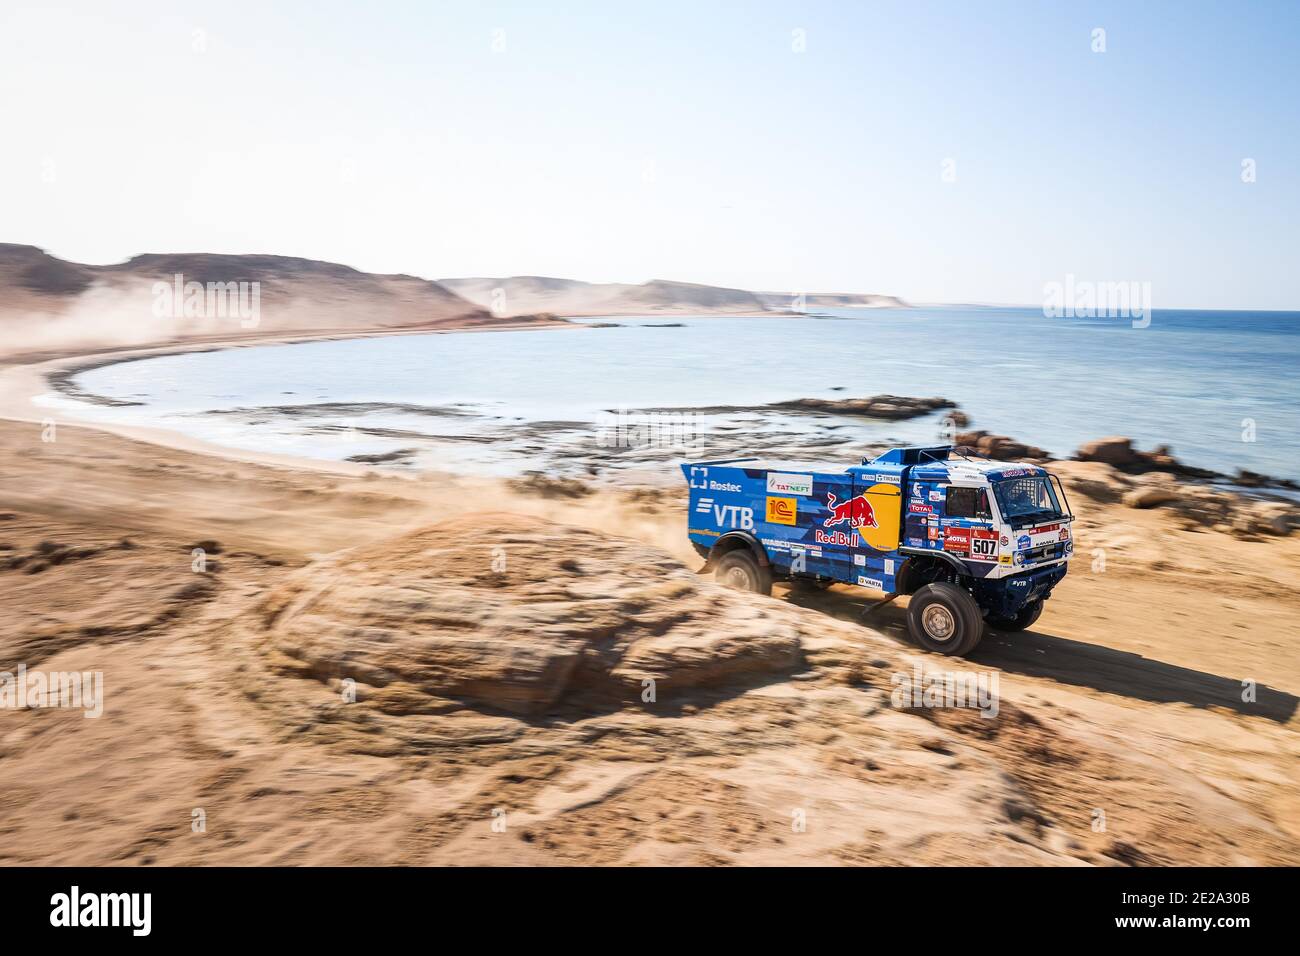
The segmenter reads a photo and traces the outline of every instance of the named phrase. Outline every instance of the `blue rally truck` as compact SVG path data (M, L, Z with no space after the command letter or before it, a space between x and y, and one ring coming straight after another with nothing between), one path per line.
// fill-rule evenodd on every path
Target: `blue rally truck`
M682 464L690 491L688 538L722 584L768 595L775 579L820 589L839 581L872 590L884 596L910 595L907 624L914 640L929 651L965 656L979 644L987 624L1001 630L1020 630L1034 624L1054 586L1063 578L1073 553L1072 514L1059 479L1038 466L993 461L957 454L951 446L895 448L838 474L745 458Z

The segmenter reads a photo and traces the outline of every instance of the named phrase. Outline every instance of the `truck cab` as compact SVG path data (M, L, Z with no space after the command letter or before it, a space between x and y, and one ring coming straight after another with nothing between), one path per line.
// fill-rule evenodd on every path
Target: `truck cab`
M884 596L909 595L908 626L914 640L929 650L964 656L978 646L986 625L1012 632L1032 625L1073 556L1072 515L1059 479L1040 466L960 456L949 446L898 447L837 473L813 466L736 459L683 464L690 491L688 537L723 584L769 594L774 580L785 580L802 587L826 587L837 582L865 588Z

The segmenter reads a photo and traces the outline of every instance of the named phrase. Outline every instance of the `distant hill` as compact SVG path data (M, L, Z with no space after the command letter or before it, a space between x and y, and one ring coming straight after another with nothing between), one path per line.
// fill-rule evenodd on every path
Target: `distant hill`
M264 335L410 329L503 324L505 320L469 302L436 282L405 275L375 275L334 263L273 255L145 254L118 265L92 266L64 261L30 245L0 244L0 330L7 355L195 340L242 338ZM204 297L204 308L186 311L184 286L180 297L173 295L178 273L185 283L228 284L258 283L256 324L245 318L252 310L215 315ZM248 285L243 304L252 306L252 285Z
M679 314L698 313L761 313L769 310L755 293L742 290L655 279L642 284L596 283L548 277L517 276L494 278L453 278L440 280L441 284L473 303L509 315L526 314L542 311L565 315Z
M759 292L758 297L771 308L792 309L791 303L798 299L803 310L815 310L819 308L909 308L908 303L894 296L875 294L847 293L813 293L799 294L772 292Z
M894 297L870 294L809 294L798 297L791 293L754 292L737 289L656 279L642 284L594 283L550 277L516 276L492 278L444 278L440 283L475 304L507 315L526 314L542 311L575 316L650 314L754 314L795 311L801 304L804 309L839 307L871 308L884 306L905 307L906 303Z
M456 278L433 281L407 275L376 275L335 263L283 256L190 253L144 254L117 265L95 266L64 261L32 245L0 244L0 358L177 342L196 342L300 334L318 334L559 322L554 316L731 314L754 315L824 307L868 307L904 304L891 296L826 294L795 296L664 280L636 284L587 282L551 277ZM252 283L257 283L256 323L234 305L251 306ZM212 307L225 296L232 310Z

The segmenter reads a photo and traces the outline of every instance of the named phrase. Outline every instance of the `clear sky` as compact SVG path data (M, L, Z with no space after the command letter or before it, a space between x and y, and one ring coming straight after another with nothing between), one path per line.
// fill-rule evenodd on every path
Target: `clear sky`
M37 244L64 258L107 264L147 251L267 252L339 261L367 270L426 276L543 274L610 282L668 278L758 289L885 292L922 302L1039 303L1050 280L1150 281L1155 307L1300 309L1300 2L706 2L536 2L70 3L5 0L0 5L0 240ZM1255 182L1241 181L1245 159L1254 160ZM1094 52L1094 29L1105 29L1105 52Z

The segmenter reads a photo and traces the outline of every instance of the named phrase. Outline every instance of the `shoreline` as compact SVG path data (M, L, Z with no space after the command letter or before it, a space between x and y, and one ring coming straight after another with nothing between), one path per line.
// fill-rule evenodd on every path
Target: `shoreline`
M105 422L82 416L66 408L42 409L34 400L52 391L74 402L103 407L143 406L148 403L116 399L84 390L71 380L85 371L157 357L232 349L397 336L479 332L594 329L600 326L567 319L607 317L578 315L528 322L507 322L489 326L478 324L416 328L290 333L286 332L203 338L118 348L78 349L43 355L38 361L26 361L27 356L0 357L0 419L42 423L53 418L56 424L94 429L164 447L188 451L231 460L355 476L371 473L384 461L351 461L260 451L215 443L172 428ZM1259 499L1295 501L1296 481L1262 474L1262 484L1240 483L1233 474L1202 469L1208 473L1200 477L1172 473L1178 480L1219 488L1237 495ZM383 474L409 478L442 472L439 468L410 471L384 469ZM796 412L796 405L814 400L806 399L755 408ZM763 313L764 318L808 318L812 313ZM659 315L608 316L608 318L656 319ZM1053 456L1052 461L1066 462L1078 459ZM737 317L730 312L715 317Z
M90 429L164 447L233 461L359 477L375 471L368 464L242 449L210 442L173 429L110 423L77 416L59 408L59 415L41 414L35 399L52 391L92 405L113 406L140 404L124 402L82 391L70 382L71 377L94 368L163 356L275 345L406 335L507 331L535 331L582 328L586 326L560 321L553 322L390 330L384 329L353 332L282 333L82 351L71 350L32 362L0 358L0 420L40 424L52 418L56 425Z

